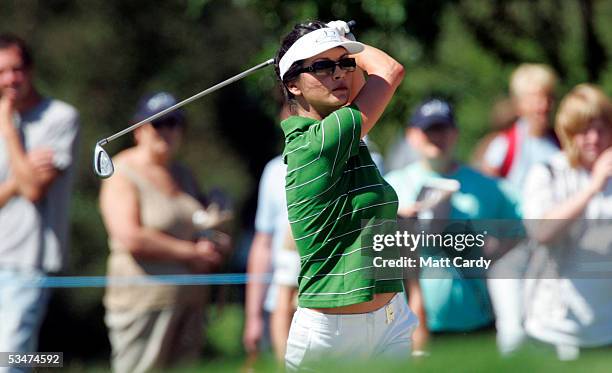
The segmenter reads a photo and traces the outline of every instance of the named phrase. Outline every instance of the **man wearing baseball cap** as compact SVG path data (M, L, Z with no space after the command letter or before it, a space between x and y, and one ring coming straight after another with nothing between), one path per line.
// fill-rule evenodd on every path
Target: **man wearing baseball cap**
M145 119L177 104L177 99L170 94L162 91L163 92L156 92L145 95L140 100L136 111L133 116L132 120L135 122L139 122ZM185 114L183 109L177 109L153 121L153 123L160 123L166 121L175 121L184 124L186 119Z
M519 219L515 199L506 190L500 181L484 175L457 160L454 153L459 131L451 105L446 101L436 97L425 101L417 107L410 119L406 133L407 138L412 147L419 153L421 159L401 169L393 171L386 175L386 179L397 192L399 200L399 215L406 218L415 217L422 219L440 218L445 219ZM421 268L419 281L423 296L423 305L427 320L427 328L434 332L461 332L474 330L490 325L494 318L484 278L467 279L455 268L450 268L447 276L431 275L428 268ZM419 204L419 195L424 187L432 187L432 185L441 187L448 184L449 205L445 216L436 216ZM471 251L471 255L482 255ZM423 310L413 310L418 314Z

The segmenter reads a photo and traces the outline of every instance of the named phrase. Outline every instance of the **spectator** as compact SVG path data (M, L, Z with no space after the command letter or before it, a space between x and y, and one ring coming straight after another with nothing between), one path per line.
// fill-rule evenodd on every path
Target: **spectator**
M507 178L514 188L520 191L526 175L532 165L546 160L559 150L550 128L550 117L554 102L554 92L557 80L556 74L550 67L540 64L522 64L513 73L510 80L510 88L518 119L515 124L494 139L485 152L483 170L487 174Z
M363 139L369 150L373 161L376 166L381 174L384 174L385 170L384 166L384 158L380 152L378 145L371 140L366 135Z
M249 275L264 276L274 271L274 260L283 242L288 219L284 188L286 167L280 155L268 162L261 176L258 194L258 202L255 221L255 235L249 253L247 271ZM245 313L246 317L243 335L243 346L252 359L263 349L270 345L270 314L275 309L278 287L274 284L269 285L263 281L250 281L246 287ZM280 121L286 119L290 114L288 106L284 105L280 108L279 117Z
M532 261L533 269L543 276L530 276L526 284L526 330L530 336L555 346L560 359L567 360L578 358L580 348L610 345L612 341L612 279L610 275L612 252L609 223L612 215L612 103L598 87L590 84L580 84L567 94L561 102L557 115L555 129L562 143L563 153L556 155L548 163L535 166L528 176L525 188L524 214L527 219L543 219L530 221L528 227L533 238L540 244L535 251ZM594 275L585 269L594 264L602 266L601 275Z
M421 160L387 174L386 178L396 191L399 199L399 215L405 218L466 219L518 219L516 201L500 182L458 162L453 154L458 136L458 131L450 105L443 100L431 99L420 105L411 118L408 136L411 146L419 153ZM435 332L462 332L474 330L487 326L494 320L485 280L481 278L468 279L461 271L455 271L453 267L444 274L431 274L428 268L421 268L420 283L428 330ZM440 184L440 180L455 186L455 192L450 191L447 208L430 211L423 207L417 200L422 188L426 185ZM475 250L469 255L480 256L484 254Z
M390 172L397 169L403 168L415 161L418 160L418 156L415 151L410 146L407 139L407 133L403 130L402 133L395 137L395 141L393 141L385 155L385 172Z
M249 275L263 276L274 271L274 258L276 258L284 240L288 220L284 189L286 166L283 162L281 156L277 156L266 165L260 181L258 204L255 225L256 233L250 250L247 270ZM250 281L247 285L245 306L246 317L243 341L247 353L256 354L269 340L269 318L276 305L278 286L274 284L268 287L264 281Z
M103 182L100 194L100 207L109 238L110 253L108 261L108 274L111 279L119 277L199 273L211 273L221 264L224 249L229 245L226 236L212 230L219 239L197 239L198 230L216 228L226 217L211 205L206 211L198 198L201 194L189 169L172 160L185 129L185 119L182 111L175 111L135 130L134 134L136 145L118 154L115 159L116 174ZM201 286L151 285L145 288L129 284L122 286L108 286L104 298L106 312L105 319L112 348L112 369L116 372L140 372L166 367L181 360L198 358L201 346L207 289ZM169 93L159 92L143 98L133 119L137 122L177 103ZM193 219L202 216L207 219ZM206 220L198 225L198 220Z
M297 308L298 280L300 269L300 261L295 242L291 233L289 224L287 221L284 239L281 248L277 254L275 260L275 268L273 278L273 283L277 288L277 302L271 316L271 336L274 345L276 360L283 363L286 349L286 344L291 324L292 319Z
M550 125L550 118L554 102L554 92L557 80L556 74L550 67L540 64L522 64L513 73L510 80L510 89L518 118L515 124L492 140L485 153L482 169L489 174L506 178L514 189L520 200L524 189L524 181L528 171L534 164L545 162L558 152L558 146ZM504 355L510 354L518 349L526 337L523 327L523 283L522 278L530 256L530 251L528 245L520 245L498 261L490 273L499 278L491 279L488 284L496 316L497 340L499 351ZM509 271L511 275L496 275L500 271Z
M71 106L61 101L41 95L33 83L33 60L28 47L23 40L11 34L1 34L0 39L0 316L0 352L37 352L37 342L40 325L45 314L50 294L49 290L31 285L40 280L47 274L60 271L65 267L67 256L69 220L69 201L75 169L74 165L79 134L78 112Z
M473 150L470 163L477 169L482 169L484 166L484 155L491 142L500 135L504 135L504 132L508 131L515 123L517 119L516 112L513 101L509 98L501 98L496 101L491 109L490 116L491 131L481 139L478 142Z

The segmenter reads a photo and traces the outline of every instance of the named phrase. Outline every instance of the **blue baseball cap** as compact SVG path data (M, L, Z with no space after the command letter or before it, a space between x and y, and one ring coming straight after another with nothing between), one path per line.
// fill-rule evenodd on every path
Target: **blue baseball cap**
M139 122L172 106L178 102L174 96L166 92L161 91L148 94L142 97L139 102L137 111L135 113L132 118L134 122ZM181 109L177 109L153 121L158 122L169 119L173 119L184 124L185 120L185 112Z
M434 98L421 103L410 118L410 125L424 130L428 129L434 125L439 124L446 125L450 127L456 127L452 108L448 102L440 99Z

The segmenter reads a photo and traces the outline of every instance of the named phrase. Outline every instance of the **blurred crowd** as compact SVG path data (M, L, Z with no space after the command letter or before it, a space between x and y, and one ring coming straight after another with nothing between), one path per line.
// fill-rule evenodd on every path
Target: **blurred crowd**
M531 339L549 344L561 360L578 359L581 349L612 345L612 247L606 220L612 218L612 102L600 87L586 83L575 86L556 105L558 77L548 65L520 64L509 78L510 94L492 107L490 133L475 145L470 164L462 163L454 153L461 126L456 120L451 102L441 97L425 97L406 120L406 127L384 158L374 143L366 141L378 168L398 194L400 219L524 220L527 238L505 249L484 247L482 253L497 260L488 276L469 278L459 271L435 277L422 270L417 281L404 282L409 304L421 322L413 337L413 357L427 356L430 336L440 333L463 333L495 327L499 352L505 356L516 352ZM32 282L65 269L68 246L69 204L79 137L78 111L65 102L41 95L34 84L31 53L21 38L0 34L0 315L0 351L37 352L37 336L49 301L50 289L31 286ZM212 274L219 271L231 256L234 245L226 227L232 213L203 193L190 169L175 160L188 120L180 109L134 130L134 145L114 156L116 174L102 182L99 203L108 238L107 276L131 278L164 275ZM200 357L209 287L172 284L108 285L104 296L105 322L112 349L111 366L115 372L143 372ZM301 262L290 232L284 191L286 167L280 154L268 163L261 176L253 237L248 256L247 273L253 276L246 286L243 346L253 360L259 352L271 349L281 362L296 302ZM166 91L144 95L134 109L133 121L140 121L177 103L176 98ZM422 199L425 187L444 190L443 202L433 206ZM578 264L604 263L597 275L586 274ZM515 269L512 276L490 275L509 267ZM290 115L286 107L279 112L279 121ZM0 367L0 372L22 370Z
M612 102L599 87L587 83L576 86L556 106L557 74L548 65L527 63L518 66L509 78L510 95L498 101L491 109L491 127L488 135L474 145L470 164L463 163L454 155L461 124L456 122L451 102L439 97L425 98L406 122L405 135L393 142L383 164L376 165L399 196L398 218L425 220L455 220L523 222L526 233L512 240L493 241L477 254L495 259L494 268L477 279L454 270L441 275L422 269L417 282L404 281L411 309L419 316L420 325L413 335L413 357L429 356L427 345L432 333L465 333L495 327L500 355L507 356L515 353L531 339L549 344L560 360L577 359L581 349L612 345L612 281L609 264L612 257L612 241L605 230L612 213ZM261 178L254 240L248 260L248 273L253 274L274 273L271 285L251 281L247 286L245 313L244 346L248 353L255 354L270 343L278 360L283 361L286 340L295 308L300 271L299 256L291 239L283 193L286 166L280 155L269 162ZM440 188L444 197L433 206L422 199L425 188ZM582 269L587 264L601 263L597 271L589 272ZM376 146L368 141L374 159L381 159Z

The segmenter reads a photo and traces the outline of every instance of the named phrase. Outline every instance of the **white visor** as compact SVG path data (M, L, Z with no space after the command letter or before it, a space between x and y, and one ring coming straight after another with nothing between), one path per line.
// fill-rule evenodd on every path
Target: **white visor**
M338 47L343 47L351 54L355 54L363 51L364 45L359 42L349 40L341 36L336 28L321 28L304 35L297 40L281 58L279 64L280 76L281 80L292 65L297 61L306 59L333 48Z

